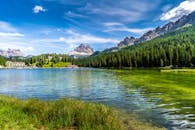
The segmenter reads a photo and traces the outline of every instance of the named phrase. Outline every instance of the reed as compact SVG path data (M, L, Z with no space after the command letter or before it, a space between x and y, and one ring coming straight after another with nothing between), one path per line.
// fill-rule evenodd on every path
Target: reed
M126 120L122 114L112 108L106 106L101 104L83 102L78 100L68 99L61 99L54 101L43 101L36 99L20 100L12 97L0 96L0 129L11 130L9 129L18 130L27 130L25 129L32 130L36 129L47 130L59 129L62 130L124 130L129 129L136 130L140 129L153 130L151 129L157 130L158 128L148 124L132 119Z

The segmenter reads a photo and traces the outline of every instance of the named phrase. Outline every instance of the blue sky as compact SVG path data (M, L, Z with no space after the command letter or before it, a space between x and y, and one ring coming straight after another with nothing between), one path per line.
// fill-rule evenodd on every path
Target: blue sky
M149 30L162 25L170 21L174 21L183 15L191 12L195 10L195 0L123 0L1 0L0 9L0 49L20 49L27 55L31 54L35 55L43 53L67 53L77 46L82 43L86 43L92 46L96 50L102 50L106 48L112 47L117 45L117 43L127 36L133 36L137 37Z

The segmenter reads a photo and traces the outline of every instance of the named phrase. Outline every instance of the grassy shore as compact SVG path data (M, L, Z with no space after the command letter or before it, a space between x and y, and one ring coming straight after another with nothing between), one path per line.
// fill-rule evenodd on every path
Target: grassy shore
M164 69L159 71L167 73L172 72L176 72L174 73L180 72L193 73L195 73L195 69Z
M76 100L68 99L62 99L54 101L43 101L35 99L24 100L20 100L15 98L10 97L0 96L0 129L7 130L35 130L39 129L42 130L54 130L52 129L61 130L129 130L127 129L136 130L157 130L161 128L154 127L150 124L144 123L140 121L133 117L125 117L126 115L119 112L102 104L88 103Z
M67 67L71 65L73 65L69 62L57 62L59 63L48 62L48 63L43 65L43 68L52 68L50 67L54 68Z

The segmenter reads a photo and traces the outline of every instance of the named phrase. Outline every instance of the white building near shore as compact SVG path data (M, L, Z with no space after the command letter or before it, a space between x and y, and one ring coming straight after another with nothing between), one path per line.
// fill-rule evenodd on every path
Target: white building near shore
M9 68L22 68L26 67L25 63L23 62L17 62L7 61L6 63L6 67Z

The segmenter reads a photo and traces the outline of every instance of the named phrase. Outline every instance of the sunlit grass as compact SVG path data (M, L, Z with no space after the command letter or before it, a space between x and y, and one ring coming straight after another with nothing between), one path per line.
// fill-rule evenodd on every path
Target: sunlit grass
M32 130L36 129L49 130L57 129L68 130L109 130L128 130L126 129L138 130L142 129L147 130L157 130L160 128L155 127L150 124L144 123L134 118L126 116L126 115L104 105L100 104L81 102L83 101L68 99L62 99L54 101L43 101L35 99L23 100L16 99L10 97L0 96L0 129L11 130Z
M45 63L43 66L43 68L62 68L60 67L64 68L62 67L67 67L72 64L69 62L57 62L59 63L47 62L49 63Z
M164 70L159 70L162 72L168 72L166 73L171 72L176 72L174 73L180 72L193 73L195 73L195 69L168 69Z

